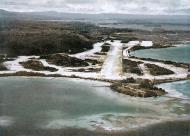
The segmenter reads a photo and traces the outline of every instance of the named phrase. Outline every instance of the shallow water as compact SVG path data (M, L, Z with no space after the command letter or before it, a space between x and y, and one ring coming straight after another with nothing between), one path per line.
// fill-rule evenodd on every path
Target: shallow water
M180 45L177 47L166 48L156 49L149 49L139 50L132 52L131 51L131 55L138 56L136 57L150 58L162 60L168 60L177 62L181 62L190 63L190 44L183 44L185 45Z
M184 80L186 81L181 81L169 83L165 83L157 86L164 89L169 93L166 96L173 98L172 103L173 103L175 108L173 108L173 112L177 113L182 116L189 116L190 114L190 80Z
M187 81L177 81L179 82L165 83L158 86L162 88L163 88L169 91L169 95L172 95L172 91L171 93L172 90L173 92L176 91L176 97L180 97L181 96L185 97L186 98L190 98L190 80L185 80ZM179 95L177 96L177 92Z
M61 131L64 129L71 128L71 130L83 129L93 131L99 129L108 131L113 130L117 131L122 130L127 130L130 128L137 128L137 127L171 119L176 119L179 113L175 111L176 104L179 105L178 100L174 105L167 102L171 100L165 97L157 98L150 98L146 99L140 98L134 98L113 92L109 87L104 87L109 84L96 81L89 81L76 79L60 78L56 79L40 78L31 78L9 77L7 78L0 78L0 134L5 132L7 130L21 135L25 135L28 133L33 133L37 130L45 133L50 131L57 130Z

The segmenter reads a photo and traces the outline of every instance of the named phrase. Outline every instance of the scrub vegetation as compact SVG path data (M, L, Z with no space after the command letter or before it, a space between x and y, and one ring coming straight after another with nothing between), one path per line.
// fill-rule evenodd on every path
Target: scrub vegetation
M124 72L129 73L133 73L138 75L142 75L143 74L141 70L141 69L137 66L143 62L137 62L126 59L123 59L123 68Z

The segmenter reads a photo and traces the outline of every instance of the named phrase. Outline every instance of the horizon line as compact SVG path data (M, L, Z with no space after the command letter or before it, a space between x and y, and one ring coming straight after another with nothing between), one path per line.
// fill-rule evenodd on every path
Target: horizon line
M137 15L152 16L190 16L189 14L152 14L144 13L146 14L134 13L127 13L111 12L102 12L92 13L76 12L69 12L63 11L47 10L41 10L37 11L33 10L29 11L19 11L9 10L1 8L0 9L0 10L7 11L5 12L20 13L37 13L41 12L41 13L45 12L43 13L47 12L45 13L49 12L68 14L79 14L94 15L108 14L112 14L125 15Z

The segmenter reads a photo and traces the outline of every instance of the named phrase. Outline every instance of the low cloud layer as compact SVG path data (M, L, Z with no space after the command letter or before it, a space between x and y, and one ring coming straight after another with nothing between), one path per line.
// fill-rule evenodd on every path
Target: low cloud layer
M93 13L109 13L140 14L190 14L190 0L27 0L0 0L0 8L3 9L13 11L20 11L18 12L27 11L55 11L62 12Z

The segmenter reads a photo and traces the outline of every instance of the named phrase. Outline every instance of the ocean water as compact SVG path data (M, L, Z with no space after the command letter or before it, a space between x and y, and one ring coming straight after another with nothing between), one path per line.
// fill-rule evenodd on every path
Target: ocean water
M190 99L190 80L184 80L186 81L181 81L169 83L164 83L160 85L157 86L163 88L167 90L168 90L169 94L168 95L177 97L179 98L183 98Z
M181 116L188 116L189 119L190 115L189 117L190 113L190 80L184 80L186 81L181 81L169 83L164 83L157 86L164 89L169 93L165 96L173 99L169 102L172 102L174 106L175 105L173 109L171 110Z
M133 55L139 57L146 58L150 58L162 60L168 60L177 62L181 62L190 63L190 44L182 44L184 45L180 45L177 47L166 48L156 49L149 49L139 50L132 52L131 51L131 55Z
M126 134L122 131L134 130L140 127L162 122L169 120L174 120L178 119L179 114L176 108L176 104L180 106L184 104L177 101L173 104L168 102L170 99L164 97L156 98L136 98L116 93L106 86L109 84L103 82L83 80L76 79L62 78L53 79L49 78L34 78L12 77L6 77L4 78L0 78L0 136L23 135L29 136L30 135L51 136L63 134L68 135L76 135L80 133L84 135L97 134L105 135L101 133L103 129L107 134L111 131ZM168 132L160 125L161 129L167 134ZM190 114L186 109L182 114ZM130 131L131 134L138 133L138 131L133 132ZM145 134L151 131L147 130ZM151 132L148 136L153 135ZM186 124L186 129L189 127ZM140 133L143 130L139 130Z

